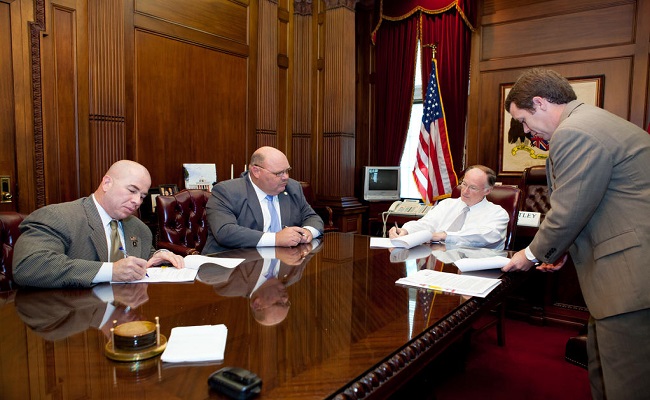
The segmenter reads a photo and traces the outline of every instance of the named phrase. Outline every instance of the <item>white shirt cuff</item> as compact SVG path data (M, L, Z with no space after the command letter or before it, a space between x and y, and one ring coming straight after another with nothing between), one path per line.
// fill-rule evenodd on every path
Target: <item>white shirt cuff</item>
M525 250L525 254L527 259L532 262L535 263L539 262L537 258L535 256L531 251L529 247L526 247Z

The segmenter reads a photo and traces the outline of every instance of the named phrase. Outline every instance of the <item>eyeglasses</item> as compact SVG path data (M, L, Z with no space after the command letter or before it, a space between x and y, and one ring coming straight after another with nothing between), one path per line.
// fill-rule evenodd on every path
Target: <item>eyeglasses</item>
M483 188L472 185L470 185L463 181L461 181L460 184L461 188L466 189L468 189L473 192L477 192L485 189L487 188Z
M286 173L287 177L292 169L291 167L290 167L284 170L278 172L274 172L269 170L262 166L255 164L254 165L260 168L265 170L270 173L277 176L278 178L282 178Z

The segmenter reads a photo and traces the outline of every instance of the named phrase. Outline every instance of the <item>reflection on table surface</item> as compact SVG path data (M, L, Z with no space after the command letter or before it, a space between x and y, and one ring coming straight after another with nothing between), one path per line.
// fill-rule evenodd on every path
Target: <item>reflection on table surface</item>
M106 285L84 290L39 290L21 289L5 296L0 305L0 359L3 372L0 376L0 398L164 398L194 399L221 396L208 390L207 377L222 366L243 367L258 374L263 380L262 398L324 398L345 387L395 354L437 322L462 305L468 315L483 304L472 298L471 308L462 304L468 300L460 296L397 286L394 281L422 268L431 268L456 273L456 268L431 255L431 250L444 251L440 248L431 248L424 257L395 262L387 249L370 249L368 236L334 233L325 236L320 244L289 249L242 249L219 253L219 257L246 258L244 262L232 269L215 265L202 266L195 282L175 284L164 283L148 284ZM112 321L151 320L160 317L161 333L169 337L171 327L224 324L228 329L225 359L219 362L190 365L161 363L159 357L135 363L121 363L105 358L104 349ZM265 276L274 260L278 260L274 274Z

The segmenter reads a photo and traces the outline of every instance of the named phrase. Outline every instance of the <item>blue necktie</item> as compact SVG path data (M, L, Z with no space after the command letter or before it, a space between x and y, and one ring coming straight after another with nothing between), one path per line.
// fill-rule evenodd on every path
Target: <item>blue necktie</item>
M281 229L280 220L273 203L273 196L269 195L265 197L268 202L268 207L271 219L270 227L269 228L269 232L279 232Z
M275 270L277 266L279 260L277 259L272 259L267 272L264 276L268 279L275 278Z

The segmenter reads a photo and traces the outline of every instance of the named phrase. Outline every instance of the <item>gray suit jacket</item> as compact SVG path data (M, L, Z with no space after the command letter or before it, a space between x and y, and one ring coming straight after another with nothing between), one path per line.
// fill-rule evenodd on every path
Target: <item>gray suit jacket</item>
M92 198L86 197L70 202L49 205L31 213L20 225L21 234L14 247L14 280L19 284L25 286L50 287L92 287L92 280L108 257L107 240L100 216ZM131 216L122 220L127 254L145 259L149 259L154 250L152 246L152 234L148 227L136 217Z
M591 313L597 319L650 307L650 211L650 135L635 125L599 108L572 101L567 106L561 117L561 121L550 142L550 153L547 162L551 207L529 247L539 261L554 262L568 249L575 264L584 298Z
M230 248L255 247L263 234L264 221L261 206L254 188L246 173L242 177L220 182L213 187L211 196L206 205L208 223L210 227L206 243L202 253L208 254ZM323 221L307 202L299 182L289 178L285 191L278 196L280 206L281 222L282 226L310 226L322 233L324 228Z

